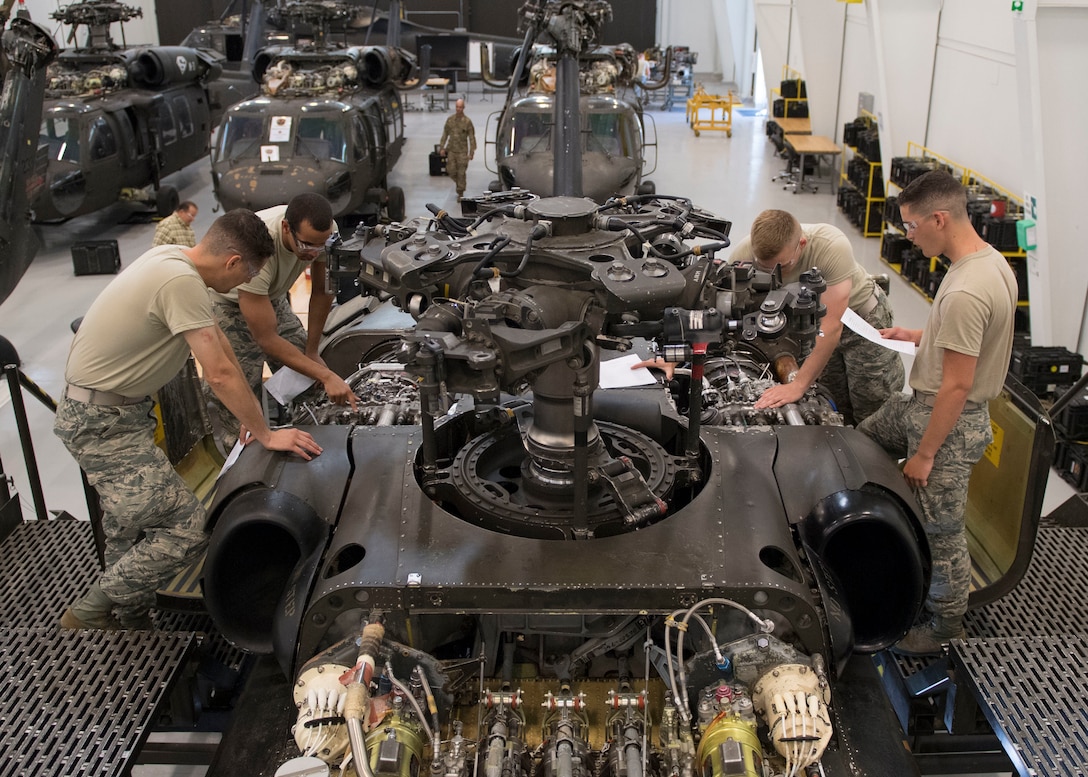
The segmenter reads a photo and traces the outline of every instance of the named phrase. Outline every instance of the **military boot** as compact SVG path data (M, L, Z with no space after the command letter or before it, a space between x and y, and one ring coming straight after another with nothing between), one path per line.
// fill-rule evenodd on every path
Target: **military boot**
M121 629L128 630L135 630L152 631L155 627L150 612L146 609L132 611L118 610L116 615Z
M927 623L913 626L907 634L890 649L894 653L906 656L935 656L940 655L951 639L964 639L965 633L961 618L934 616Z
M112 613L114 603L101 589L97 583L85 595L65 611L60 620L60 627L67 629L85 629L118 630L121 626Z

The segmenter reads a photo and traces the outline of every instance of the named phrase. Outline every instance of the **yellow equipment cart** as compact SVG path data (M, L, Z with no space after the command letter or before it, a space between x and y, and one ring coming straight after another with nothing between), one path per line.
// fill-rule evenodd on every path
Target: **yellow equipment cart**
M691 98L687 100L687 119L697 138L703 130L726 131L727 137L731 137L732 127L732 114L733 106L742 104L731 91L725 96L707 93L701 84Z

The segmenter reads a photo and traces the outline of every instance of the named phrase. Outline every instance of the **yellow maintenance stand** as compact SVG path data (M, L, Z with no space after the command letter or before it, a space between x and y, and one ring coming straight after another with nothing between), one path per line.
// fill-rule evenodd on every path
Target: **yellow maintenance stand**
M727 137L731 137L732 127L732 114L733 106L742 104L730 90L726 96L706 93L704 86L700 84L692 97L687 100L687 109L686 118L697 138L703 130L726 131Z

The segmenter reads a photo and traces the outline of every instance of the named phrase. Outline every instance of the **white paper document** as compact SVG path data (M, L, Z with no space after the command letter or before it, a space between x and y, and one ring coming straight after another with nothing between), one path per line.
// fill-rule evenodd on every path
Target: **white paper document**
M306 376L288 367L281 367L266 381L264 385L269 394L280 404L286 405L296 397L315 383L315 379Z
M912 356L915 354L915 346L913 342L887 339L881 337L879 331L869 324L851 309L847 308L842 317L842 323L856 333L865 338L884 347Z
M228 455L222 467L218 477L222 477L233 465L239 457L244 447L240 441L236 441L234 446Z
M601 362L599 388L619 388L646 385L654 385L657 381L648 368L632 369L632 366L645 359L634 353L625 356Z

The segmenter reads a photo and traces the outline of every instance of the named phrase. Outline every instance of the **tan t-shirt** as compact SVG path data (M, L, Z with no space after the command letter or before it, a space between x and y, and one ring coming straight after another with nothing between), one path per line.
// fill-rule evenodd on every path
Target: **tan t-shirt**
M286 204L258 211L256 215L267 225L274 242L275 250L258 275L248 282L224 294L212 291L213 299L237 303L239 289L275 300L286 295L302 273L311 262L301 260L289 249L284 241L282 225L287 209ZM317 261L324 261L324 254L319 254ZM333 232L338 231L338 226L333 222Z
M789 272L783 274L783 283L796 282L803 271L815 267L821 272L827 285L832 286L849 278L852 282L849 307L856 310L865 304L871 297L874 291L874 284L866 271L855 260L849 238L839 229L829 224L801 224L802 233L808 239L798 262ZM754 261L750 235L739 242L732 250L728 258L729 262Z
M973 383L967 397L968 401L985 402L998 395L1002 389L1009 365L1013 340L1015 306L1018 295L1016 278L1005 257L988 245L984 250L968 255L953 263L939 287L923 332L910 375L909 384L914 390L934 394L940 389L943 372L943 350L947 349L978 358Z
M149 250L122 272L100 293L87 312L72 343L65 371L65 379L69 383L87 388L114 392L130 397L141 397L157 391L177 374L189 356L190 348L184 337L184 332L214 325L210 291L181 246L167 245Z

